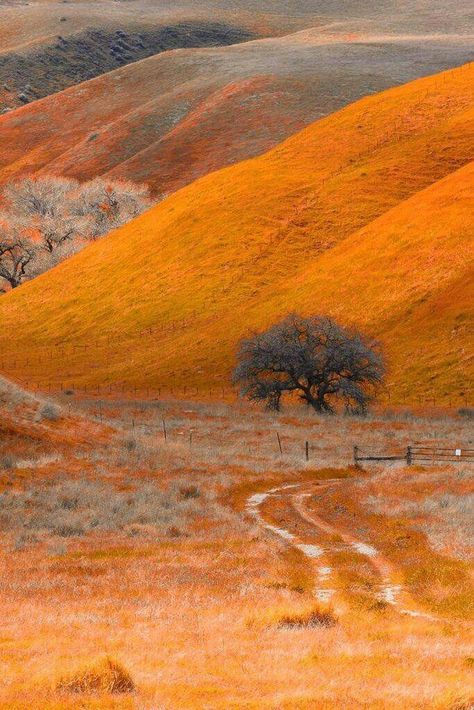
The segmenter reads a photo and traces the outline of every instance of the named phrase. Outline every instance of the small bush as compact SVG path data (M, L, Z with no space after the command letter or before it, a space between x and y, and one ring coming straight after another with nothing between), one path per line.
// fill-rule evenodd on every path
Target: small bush
M0 469L11 470L15 468L16 468L16 461L13 456L7 454L1 457L0 458Z
M123 441L123 446L125 450L131 452L137 449L137 441L132 438L128 438Z
M57 421L60 417L61 411L59 407L51 403L44 404L38 411L36 418L37 421L47 421L52 422Z
M329 628L337 625L337 620L329 609L324 611L318 609L314 609L301 613L283 615L278 623L279 628L292 629L310 628L321 627Z
M107 657L99 661L90 667L76 673L68 678L61 678L56 687L59 691L75 693L100 693L121 694L134 692L136 687L128 672L117 662Z
M474 408L464 407L459 409L458 408L458 412L459 416L463 417L463 418L471 420L474 419Z
M195 486L182 486L179 490L181 497L186 500L188 499L199 498L201 494L199 489Z

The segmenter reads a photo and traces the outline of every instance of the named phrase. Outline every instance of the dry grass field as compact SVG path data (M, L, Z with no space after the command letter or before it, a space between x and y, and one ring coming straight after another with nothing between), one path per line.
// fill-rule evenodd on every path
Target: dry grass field
M65 394L56 403L32 396L3 381L0 387L0 424L1 636L2 681L0 707L10 710L123 709L131 710L248 709L297 710L335 708L468 710L474 699L472 644L472 521L469 511L473 472L466 465L407 467L399 463L356 469L351 464L353 443L381 451L399 452L414 441L472 444L472 422L455 412L429 417L405 411L380 412L364 419L318 417L292 407L274 416L238 403L81 398ZM310 441L309 462L305 455L305 440Z

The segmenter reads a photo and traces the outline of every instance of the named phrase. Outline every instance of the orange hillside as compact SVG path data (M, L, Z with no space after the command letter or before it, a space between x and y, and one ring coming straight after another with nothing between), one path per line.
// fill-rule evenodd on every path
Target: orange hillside
M461 396L470 373L468 333L469 306L469 243L473 235L472 202L474 127L473 93L474 64L367 98L309 127L264 156L209 175L178 192L141 217L45 275L0 299L0 346L5 373L44 385L108 384L122 382L135 386L226 385L238 339L254 328L263 327L290 310L334 313L342 322L358 324L383 340L391 366L390 383L393 400L415 399L417 395Z

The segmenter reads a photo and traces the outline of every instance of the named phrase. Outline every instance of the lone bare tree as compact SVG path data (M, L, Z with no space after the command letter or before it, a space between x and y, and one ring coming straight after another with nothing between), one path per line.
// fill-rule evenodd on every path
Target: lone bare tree
M296 393L301 400L318 412L334 414L336 401L340 399L344 402L346 411L355 414L365 414L373 398L377 387L383 381L385 366L378 345L357 331L344 328L329 317L314 316L306 318L292 314L267 330L241 342L238 357L238 363L233 374L233 382L240 385L242 395L253 401L264 401L269 409L280 410L282 396L286 393Z

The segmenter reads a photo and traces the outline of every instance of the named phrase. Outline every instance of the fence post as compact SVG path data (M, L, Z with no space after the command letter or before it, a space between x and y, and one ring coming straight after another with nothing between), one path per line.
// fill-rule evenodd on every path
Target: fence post
M307 440L305 443L305 453L306 461L309 461L309 443Z
M412 447L411 446L407 446L406 461L408 466L412 465L413 459L412 451Z
M358 456L359 448L358 446L354 446L353 449L353 454L354 462L355 466L358 466L359 457Z
M282 450L282 446L280 437L278 432L276 432L276 434L278 442L280 454L281 456L283 452Z
M163 427L163 431L165 443L167 440L167 436L166 423L164 419L162 421Z

